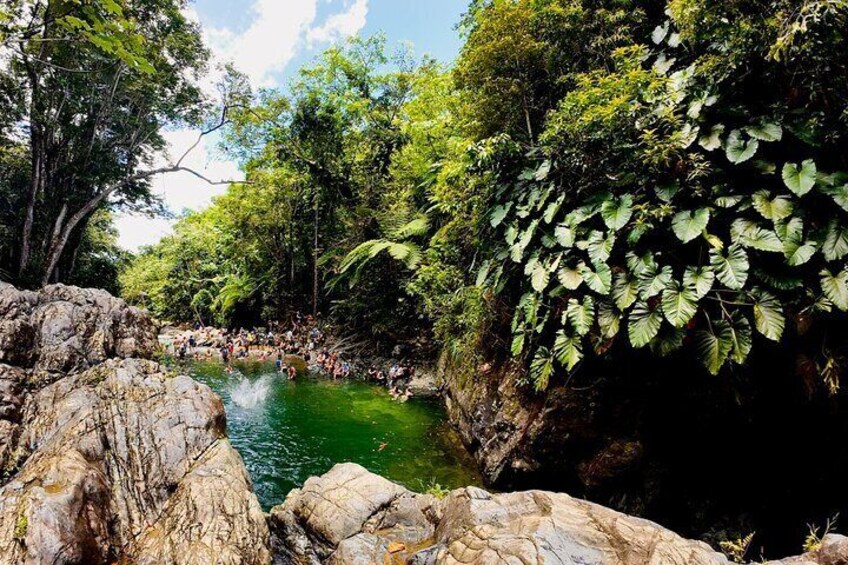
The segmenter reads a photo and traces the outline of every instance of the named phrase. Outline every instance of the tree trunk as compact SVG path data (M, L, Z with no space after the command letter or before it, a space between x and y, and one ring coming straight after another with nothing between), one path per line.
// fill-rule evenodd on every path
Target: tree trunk
M316 202L314 206L314 219L313 242L313 298L312 302L313 310L313 317L317 317L318 293L318 207Z
M46 155L46 136L41 119L44 114L44 110L38 73L34 69L30 60L25 57L24 64L31 89L31 95L29 109L31 164L31 180L22 229L20 247L18 275L22 277L29 264L31 252L31 238L34 221L34 212L38 196L44 186L45 180L44 176L46 164L44 160ZM44 61L47 57L49 26L51 11L51 6L49 2L45 9L44 19L45 23L41 33L42 40L37 55L37 61ZM22 51L25 45L21 44Z

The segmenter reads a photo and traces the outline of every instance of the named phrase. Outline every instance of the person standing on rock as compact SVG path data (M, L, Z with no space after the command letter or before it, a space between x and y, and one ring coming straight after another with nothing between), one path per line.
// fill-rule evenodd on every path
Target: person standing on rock
M222 360L228 372L232 372L232 368L230 354L229 350L227 346L223 346L220 350L221 356L222 356Z

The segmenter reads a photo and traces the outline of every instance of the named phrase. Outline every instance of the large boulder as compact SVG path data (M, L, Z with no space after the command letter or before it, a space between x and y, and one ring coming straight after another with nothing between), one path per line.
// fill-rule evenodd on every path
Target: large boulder
M570 563L589 565L661 564L666 565L727 565L729 561L704 543L685 539L649 521L625 515L604 507L563 494L535 491L495 494L473 487L455 490L441 501L430 495L415 494L367 471L358 465L348 463L337 465L323 476L309 479L302 488L292 492L283 504L272 510L270 523L279 562L301 564L328 563L338 565L385 563L447 564Z
M0 283L0 563L54 564L147 563L184 563L261 564L270 562L267 525L242 460L226 438L226 421L221 399L208 388L186 377L172 375L156 363L132 357L150 357L156 348L156 329L148 315L101 291L54 285L37 292L22 291Z
M110 563L119 558L141 563L268 563L267 526L240 457L226 439L223 405L211 389L186 377L177 377L164 373L155 362L139 360L111 360L77 375L66 377L30 395L24 403L20 437L13 449L17 472L0 490L0 554L11 563Z
M157 346L156 328L149 315L102 290L96 289L83 289L61 285L50 285L36 292L19 290L6 283L0 283L0 363L35 369L42 377L84 370L110 358L149 357Z

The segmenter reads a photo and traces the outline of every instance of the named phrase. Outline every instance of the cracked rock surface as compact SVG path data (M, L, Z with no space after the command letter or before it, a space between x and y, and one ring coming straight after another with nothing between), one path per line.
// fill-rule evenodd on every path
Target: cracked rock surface
M270 562L267 524L239 454L228 444L223 404L211 390L187 377L170 375L153 361L131 358L150 356L156 343L155 327L146 314L103 292L56 285L37 292L19 291L8 285L0 285L0 556L0 563L55 564L146 563L209 563L258 564Z
M572 565L729 565L731 561L702 542L688 540L652 522L629 516L596 504L558 493L535 491L493 494L473 486L455 490L440 501L430 495L415 494L353 463L338 464L325 475L309 479L302 488L292 491L283 504L272 509L270 520L272 542L278 563L349 565L388 564L439 565L534 565L549 564ZM848 538L827 535L818 551L774 563L778 565L844 565L848 563Z

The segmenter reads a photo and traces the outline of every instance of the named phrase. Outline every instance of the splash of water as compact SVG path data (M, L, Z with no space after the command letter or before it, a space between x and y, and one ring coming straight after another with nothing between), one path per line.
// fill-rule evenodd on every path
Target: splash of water
M271 390L273 377L269 375L265 375L254 381L242 377L237 385L233 386L230 393L233 403L243 408L254 408L265 401Z

